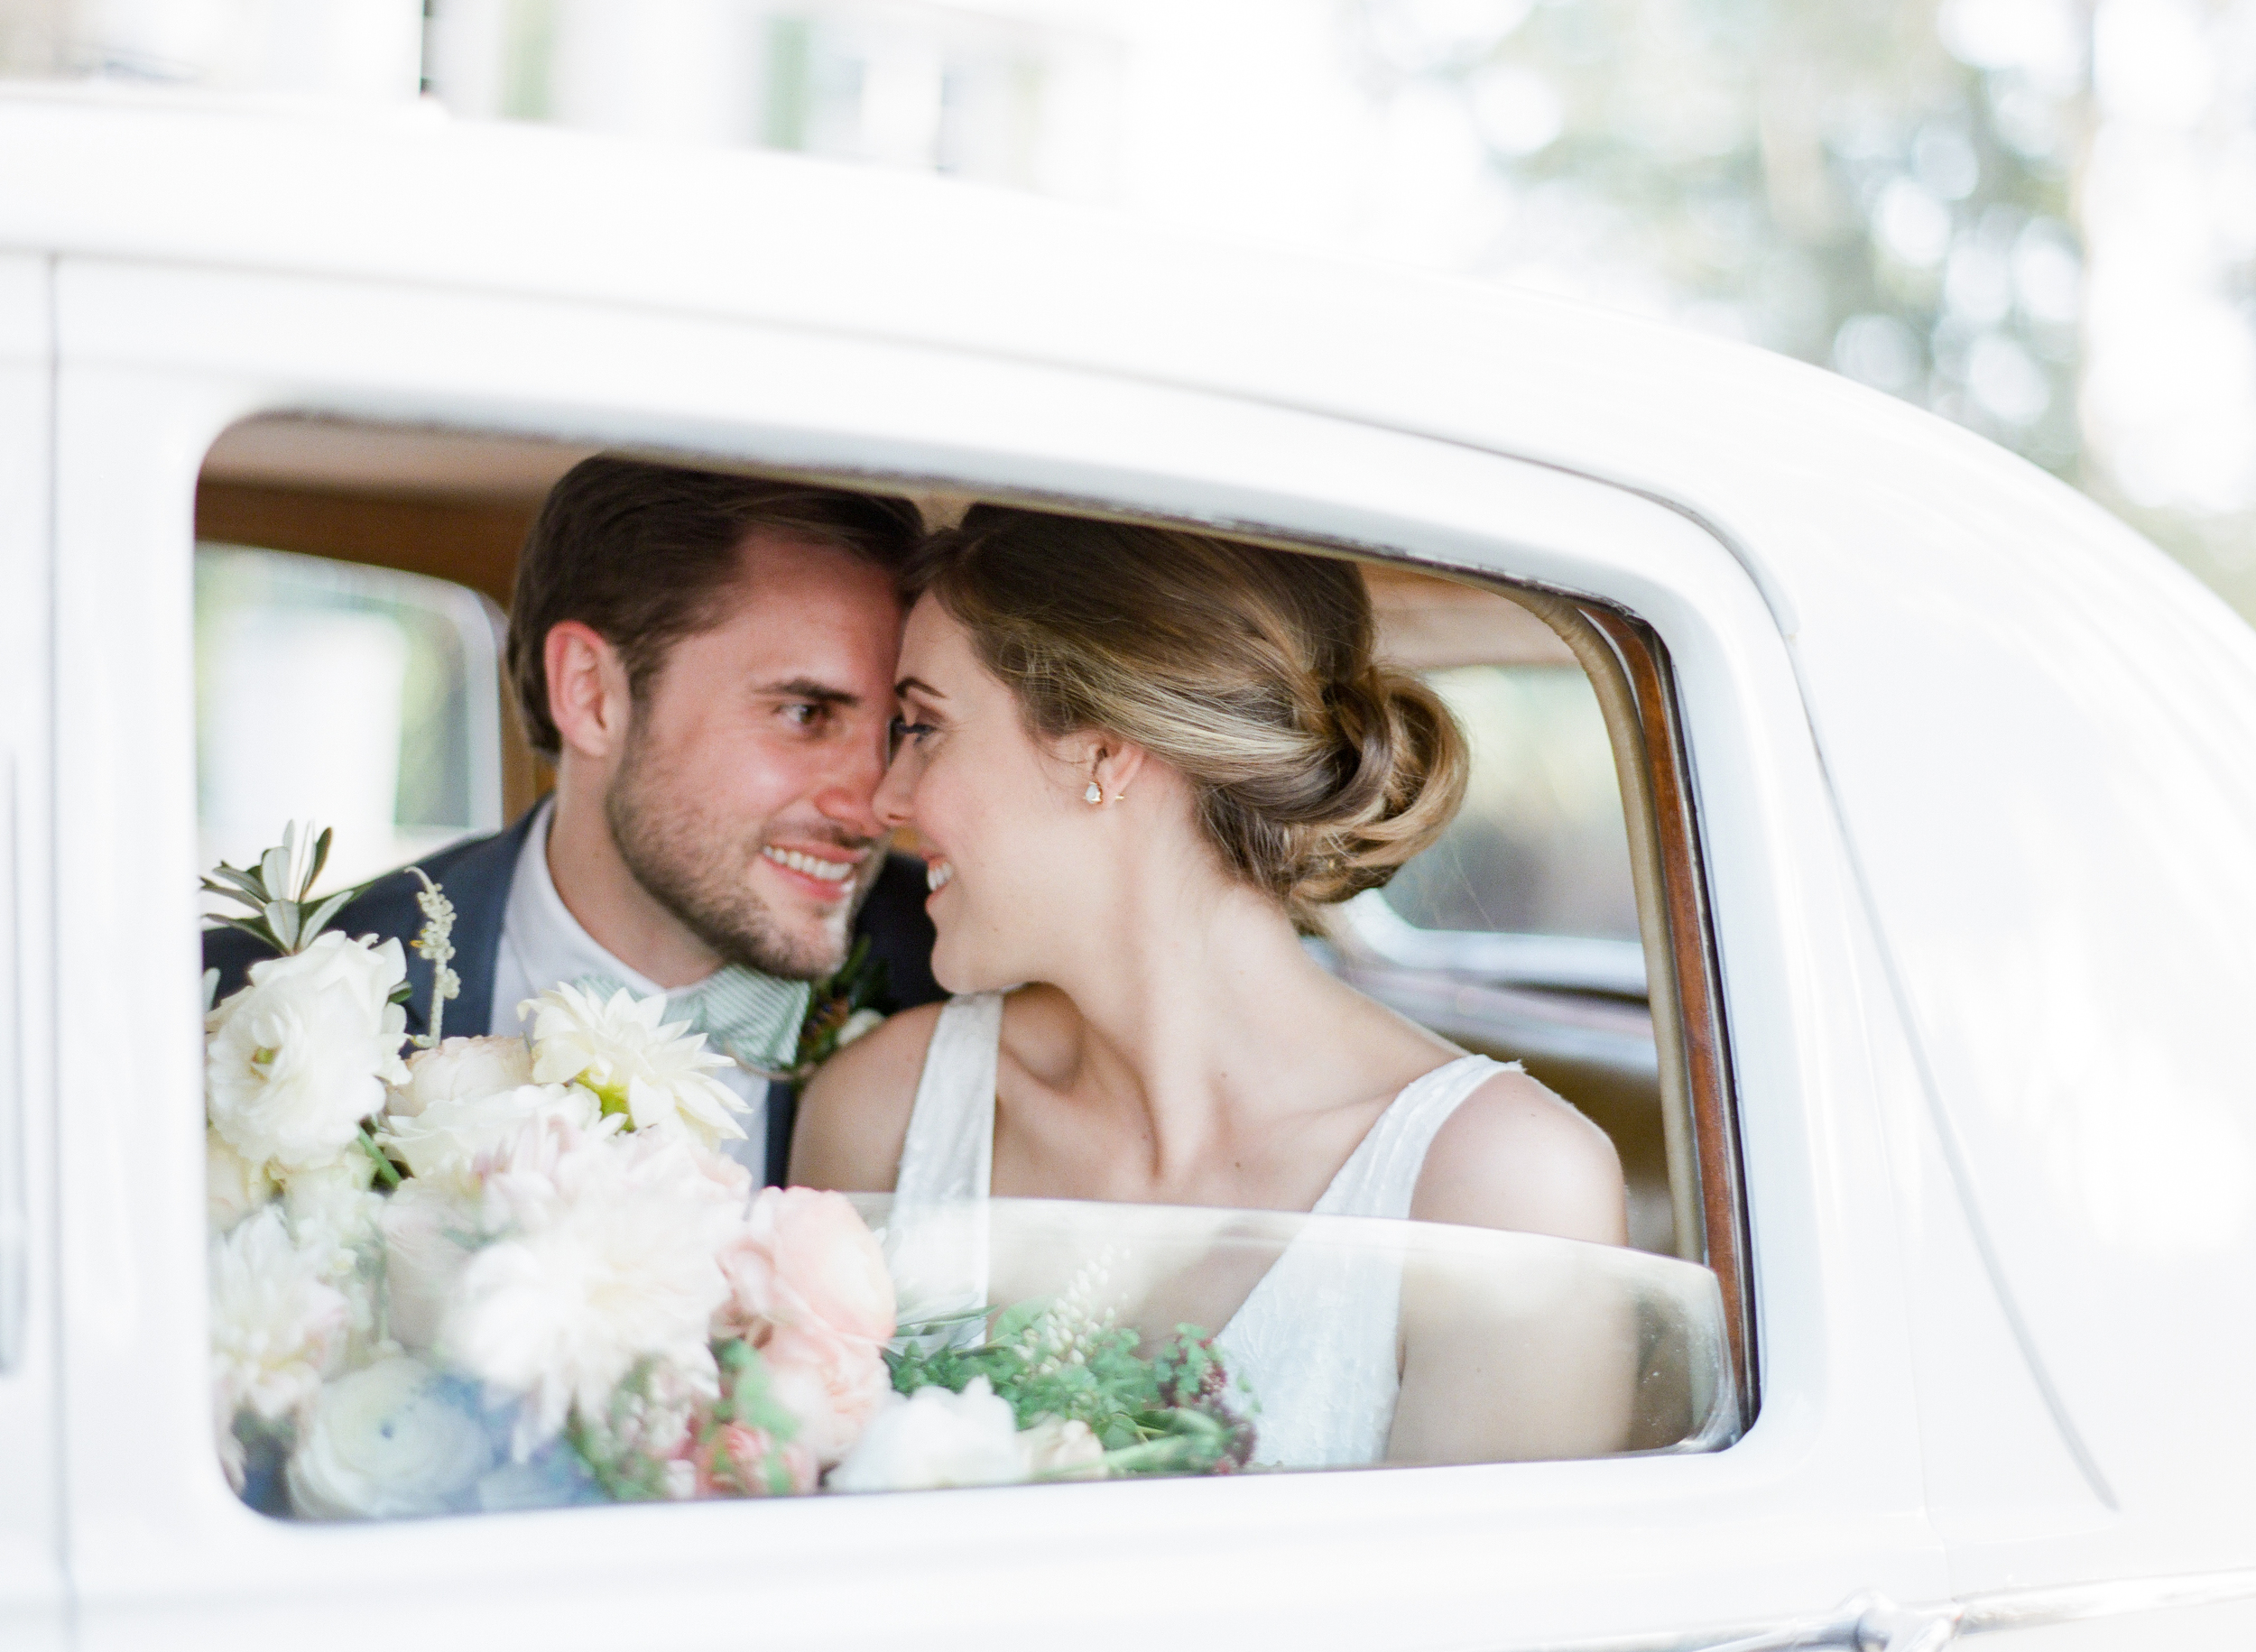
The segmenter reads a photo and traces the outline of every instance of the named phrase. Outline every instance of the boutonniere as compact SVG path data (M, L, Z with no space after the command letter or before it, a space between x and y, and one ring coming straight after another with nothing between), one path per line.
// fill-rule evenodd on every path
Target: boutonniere
M801 1084L835 1054L880 1024L886 1017L874 1005L884 994L887 966L872 954L868 936L857 938L837 971L814 983L808 1013L802 1024L789 1082Z

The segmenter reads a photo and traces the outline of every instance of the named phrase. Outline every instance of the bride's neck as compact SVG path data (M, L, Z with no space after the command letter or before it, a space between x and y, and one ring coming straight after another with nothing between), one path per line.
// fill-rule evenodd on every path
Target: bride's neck
M1177 877L1126 890L1095 945L1078 948L1080 967L1055 983L1074 1002L1080 1031L1068 1083L1092 1101L1142 1112L1153 1145L1154 1170L1162 1177L1203 1154L1225 1121L1247 1122L1294 1093L1293 1070L1309 1058L1313 1024L1341 989L1308 955L1282 909L1258 891L1231 881Z

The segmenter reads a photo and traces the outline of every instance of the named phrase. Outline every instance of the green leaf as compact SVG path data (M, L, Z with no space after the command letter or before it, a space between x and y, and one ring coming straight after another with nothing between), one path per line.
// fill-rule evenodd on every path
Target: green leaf
M203 886L213 892L245 894L261 905L264 903L265 894L262 882L254 877L223 863L203 879ZM223 883L233 888L223 888Z
M311 857L310 869L297 897L303 901L321 873L329 854L333 836L333 829L325 827L317 839ZM318 931L319 924L312 927Z
M301 933L310 939L326 928L336 915L352 899L352 891L347 891L332 894L319 904L303 918Z
M259 871L262 882L267 891L279 891L287 888L290 867L290 850L286 845L267 849L262 856Z
M268 903L264 909L264 916L285 953L299 951L300 909L294 902L278 900Z

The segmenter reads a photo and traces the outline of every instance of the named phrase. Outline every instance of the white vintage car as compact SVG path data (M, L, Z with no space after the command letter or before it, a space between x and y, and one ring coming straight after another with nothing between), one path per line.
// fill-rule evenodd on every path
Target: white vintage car
M2057 482L1938 420L1783 359L1549 300L1156 235L1108 217L862 170L638 147L405 115L319 117L34 88L0 95L0 659L6 685L0 1096L0 1641L12 1647L1293 1645L1296 1648L2228 1647L2256 1642L2256 637L2180 569ZM409 569L501 594L528 498L598 444L909 490L1197 524L1364 560L1401 649L1434 669L1581 669L1618 781L1629 934L1544 934L1366 903L1334 938L1338 968L1454 1038L1527 1058L1614 1133L1632 1183L1634 1252L1675 1315L1671 1411L1601 1453L1551 1460L315 1524L246 1509L215 1461L208 1394L198 973L197 542ZM489 762L480 819L530 794L507 752Z

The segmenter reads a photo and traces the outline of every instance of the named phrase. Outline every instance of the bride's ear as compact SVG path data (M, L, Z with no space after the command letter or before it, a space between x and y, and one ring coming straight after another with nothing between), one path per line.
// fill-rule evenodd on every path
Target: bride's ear
M1136 776L1143 771L1149 755L1142 746L1110 736L1089 736L1083 743L1078 768L1086 781L1083 799L1093 806L1111 806L1125 798Z

